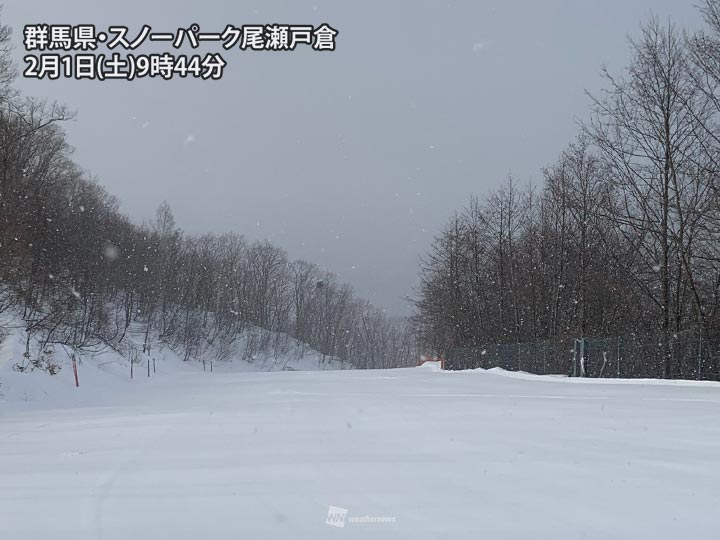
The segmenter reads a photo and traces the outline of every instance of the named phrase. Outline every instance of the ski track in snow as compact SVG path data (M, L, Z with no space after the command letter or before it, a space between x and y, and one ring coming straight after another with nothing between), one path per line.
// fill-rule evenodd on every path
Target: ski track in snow
M720 385L711 383L633 384L532 377L493 371L443 373L423 368L380 371L241 373L176 372L125 385L115 384L61 407L56 400L29 404L23 401L0 401L0 539L94 539L383 538L474 539L581 538L716 539L720 531L716 516L720 500ZM330 505L348 509L348 520L342 530L325 523ZM395 523L350 523L351 516L394 517Z

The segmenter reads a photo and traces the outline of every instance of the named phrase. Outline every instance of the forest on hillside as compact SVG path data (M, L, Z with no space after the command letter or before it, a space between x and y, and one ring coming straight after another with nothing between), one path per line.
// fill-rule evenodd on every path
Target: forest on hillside
M438 234L422 265L415 320L424 349L442 351L487 345L619 335L651 336L662 351L662 375L668 377L680 375L671 351L674 340L687 331L706 343L720 343L720 36L720 1L708 0L701 7L706 25L695 33L677 27L671 22L650 18L630 41L631 61L622 73L603 72L605 88L597 94L589 94L590 112L577 137L544 172L541 184L523 184L510 177L501 188L484 197L472 197Z
M11 57L10 28L0 25L0 312L16 314L26 332L29 356L31 340L39 341L41 350L58 343L81 350L101 345L120 349L129 327L136 322L188 360L203 360L208 351L222 360L230 344L247 330L253 328L254 342L247 354L282 354L292 337L325 355L359 368L393 367L414 362L414 337L406 320L394 318L355 295L351 287L311 262L290 259L284 250L267 242L250 242L237 233L185 235L175 222L170 206L162 202L153 221L141 225L133 223L119 211L119 202L74 161L62 125L75 114L60 104L23 96L13 86L17 71Z

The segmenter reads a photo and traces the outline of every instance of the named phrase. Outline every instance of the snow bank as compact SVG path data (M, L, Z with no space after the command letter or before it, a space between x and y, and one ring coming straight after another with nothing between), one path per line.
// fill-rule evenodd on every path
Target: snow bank
M150 356L140 354L133 366L133 377L131 381L128 345L141 352L145 333L144 325L135 325L134 332L129 332L116 350L106 344L80 351L61 345L48 346L48 351L40 352L37 340L31 340L31 358L26 358L26 336L21 320L6 318L1 322L7 333L0 342L0 406L7 408L14 404L16 408L51 407L69 407L104 402L122 401L133 395L135 387L151 383L158 377L184 373L212 373L329 370L342 369L346 367L334 358L323 359L321 354L290 338L287 352L281 355L257 354L247 360L232 356L225 359L202 362L196 360L184 361L178 353L160 341L156 335L151 335L154 345ZM77 360L79 387L75 386L71 359L74 353ZM243 349L247 336L241 336L234 351L237 355ZM34 367L30 361L42 358L39 367ZM47 370L48 365L52 365L52 376ZM150 376L148 379L148 363L150 363Z
M433 372L437 372L442 371L442 362L440 361L427 360L422 362L417 368L427 370Z
M470 370L446 370L445 373L478 373L495 375L522 380L537 381L561 382L573 384L641 385L672 386L693 386L715 388L720 389L720 382L716 381L704 381L677 379L634 379L569 377L565 375L538 375L521 371L509 371L498 367L488 369L478 368Z

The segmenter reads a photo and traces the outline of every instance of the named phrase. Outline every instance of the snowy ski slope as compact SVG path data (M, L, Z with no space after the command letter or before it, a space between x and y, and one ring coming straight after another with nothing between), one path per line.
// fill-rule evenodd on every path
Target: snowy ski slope
M581 382L483 371L450 373L418 368L381 371L226 373L179 372L132 385L118 385L66 406L24 408L23 402L0 402L0 539L51 539L58 540L329 538L484 539L716 539L720 534L720 385Z

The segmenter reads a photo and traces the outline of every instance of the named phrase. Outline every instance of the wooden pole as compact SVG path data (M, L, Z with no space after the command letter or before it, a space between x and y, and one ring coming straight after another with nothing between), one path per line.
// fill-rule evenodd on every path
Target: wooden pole
M72 364L74 375L74 376L76 387L79 387L78 371L77 370L76 358L74 354L72 356Z

